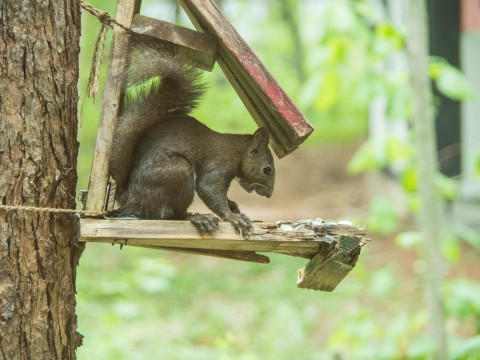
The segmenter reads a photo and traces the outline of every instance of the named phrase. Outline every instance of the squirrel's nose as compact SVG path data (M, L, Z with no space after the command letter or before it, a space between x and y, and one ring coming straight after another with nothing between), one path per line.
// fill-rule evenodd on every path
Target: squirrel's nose
M269 198L271 197L273 192L273 188L269 188L267 194L265 195L268 199Z

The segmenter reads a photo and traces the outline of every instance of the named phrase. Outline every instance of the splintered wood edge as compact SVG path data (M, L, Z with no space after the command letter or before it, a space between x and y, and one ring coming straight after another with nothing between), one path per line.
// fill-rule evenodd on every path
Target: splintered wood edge
M336 287L354 267L358 259L361 249L368 239L365 236L364 228L357 228L362 231L334 235L329 234L335 239L321 251L320 251L308 262L306 266L298 271L297 286L302 288L325 291L333 291Z

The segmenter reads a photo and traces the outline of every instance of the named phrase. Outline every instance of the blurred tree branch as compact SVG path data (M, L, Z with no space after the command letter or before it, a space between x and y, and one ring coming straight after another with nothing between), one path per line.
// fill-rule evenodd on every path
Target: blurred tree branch
M280 14L282 19L285 23L290 33L294 48L293 59L294 63L294 67L297 74L299 80L303 83L307 79L304 63L305 56L302 44L301 36L298 21L298 9L299 5L297 1L293 2L290 0L279 0Z
M421 206L418 216L419 227L425 246L424 259L426 263L425 274L425 287L426 307L429 314L429 333L436 346L433 359L446 359L448 354L447 339L445 328L445 320L443 294L443 260L440 251L440 243L442 234L443 214L443 202L435 185L435 178L438 172L438 159L436 149L436 144L432 89L428 74L428 33L427 16L425 0L409 0L408 25L409 36L407 40L408 57L412 92L416 96L412 96L414 141L419 181L419 191Z

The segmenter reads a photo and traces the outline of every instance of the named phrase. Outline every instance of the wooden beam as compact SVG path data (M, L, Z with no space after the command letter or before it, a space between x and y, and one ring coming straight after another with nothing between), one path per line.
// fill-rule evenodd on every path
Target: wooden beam
M216 60L217 48L217 41L212 35L206 34L167 22L151 18L137 14L134 17L132 24L132 30L140 34L147 35L160 40L172 50L174 51L177 56L184 61L196 67L209 71L213 69Z
M107 187L109 176L108 164L110 158L113 136L117 121L121 91L116 74L123 69L129 60L127 48L128 46L128 41L127 37L119 36L123 30L115 28L112 40L109 61L105 83L103 99L103 106L98 129L97 139L93 162L90 175L86 207L88 211L99 211L103 210L106 197ZM140 10L141 0L118 0L117 6L116 21L127 27L130 26L134 16Z
M302 257L310 259L309 263L298 272L297 287L326 291L332 291L354 267L361 249L367 240L365 227L327 223L306 227L300 230L293 230L296 225L288 230L273 223L254 223L254 233L247 239L242 238L229 223L220 223L218 231L212 235L200 234L189 221L132 220L122 220L80 219L81 229L80 241L106 243L137 246L163 250L191 253L261 263L269 263L268 257L255 252L270 252Z
M219 43L218 56L219 63L252 116L259 126L266 126L272 134L271 139L272 147L279 157L283 157L294 150L309 136L313 129L306 119L296 107L291 100L268 71L253 51L223 15L213 0L181 0L180 3L197 29L213 35L217 38Z
M185 248L158 247L152 246L144 246L138 245L138 247L151 248L149 249L161 250L184 253L198 255L203 255L220 258L237 260L249 262L259 263L266 264L270 263L270 259L267 256L258 254L252 251L236 251L214 250L193 249Z
M123 220L81 219L81 232L80 241L99 242L126 245L177 248L182 249L193 249L235 251L272 252L310 258L319 251L319 242L315 240L314 232L305 232L301 234L290 233L271 228L265 228L269 224L255 225L254 232L249 239L245 239L235 231L230 223L220 223L217 232L213 235L200 234L195 226L187 221L153 220Z

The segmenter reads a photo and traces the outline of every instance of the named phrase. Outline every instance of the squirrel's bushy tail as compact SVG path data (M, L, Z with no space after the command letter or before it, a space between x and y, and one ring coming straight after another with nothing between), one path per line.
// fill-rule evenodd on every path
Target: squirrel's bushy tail
M131 48L131 56L129 66L118 75L123 92L117 127L113 138L112 151L109 166L110 174L116 182L120 193L126 189L134 152L137 142L144 131L153 125L175 116L187 115L196 107L199 99L206 89L200 78L200 71L184 63L170 50L157 43L149 42L147 37L134 35L130 40Z

